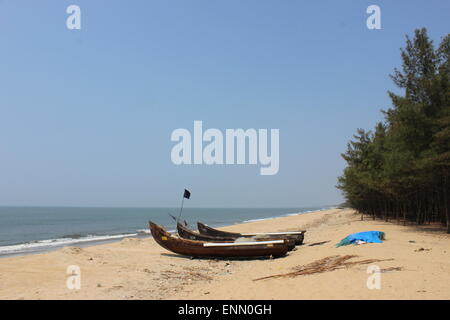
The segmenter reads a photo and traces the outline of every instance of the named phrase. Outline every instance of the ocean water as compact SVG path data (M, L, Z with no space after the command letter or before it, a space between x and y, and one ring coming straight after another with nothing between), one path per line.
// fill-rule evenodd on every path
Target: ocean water
M69 245L83 245L124 238L126 237L149 236L148 221L151 220L163 226L170 231L175 229L176 225L168 213L178 217L179 208L110 208L44 207L0 207L0 256L45 251ZM293 208L183 208L182 219L188 221L190 227L196 230L196 222L200 221L216 227L250 221L268 219L281 216L285 216L331 208L332 207L323 207Z

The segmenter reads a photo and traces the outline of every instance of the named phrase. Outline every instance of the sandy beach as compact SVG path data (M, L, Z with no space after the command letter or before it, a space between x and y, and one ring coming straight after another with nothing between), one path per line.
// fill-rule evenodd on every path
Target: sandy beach
M152 239L129 238L118 242L82 248L68 247L51 252L0 259L0 299L450 299L450 236L431 226L405 226L367 218L363 221L352 210L335 209L230 226L223 230L246 232L280 231L306 229L305 243L289 253L286 257L275 259L243 260L226 260L192 259L175 255L162 248ZM368 259L383 260L367 264L356 264L326 272L292 277L271 278L257 281L255 279L272 275L289 273L300 267L321 259L336 256L356 255L350 261L360 261ZM386 241L381 244L352 245L336 248L335 244L349 234L369 230L378 230L386 233ZM67 268L72 265L79 266L81 273L81 289L67 289ZM377 265L379 270L381 289L368 289L367 280L370 275L367 270L370 265Z

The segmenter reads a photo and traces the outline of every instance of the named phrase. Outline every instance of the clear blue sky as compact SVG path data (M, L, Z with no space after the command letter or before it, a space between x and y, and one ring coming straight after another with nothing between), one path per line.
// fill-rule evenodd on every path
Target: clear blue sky
M193 207L276 207L307 206L338 203L342 201L340 193L334 186L345 164L340 155L357 127L370 128L381 118L380 110L391 106L385 91L395 89L387 74L400 64L399 48L404 46L406 34L412 34L415 28L426 27L435 42L450 31L449 1L355 1L195 0L109 1L103 0L40 1L2 0L0 4L0 205L125 206L178 206L183 187L188 187L193 193L187 205ZM205 128L280 128L280 170L276 176L259 176L259 166L175 166L170 160L170 133L177 128L192 128L194 120L203 120ZM366 7L377 3L382 9L382 30L367 30L366 25ZM82 30L66 29L66 7L74 3L81 7Z

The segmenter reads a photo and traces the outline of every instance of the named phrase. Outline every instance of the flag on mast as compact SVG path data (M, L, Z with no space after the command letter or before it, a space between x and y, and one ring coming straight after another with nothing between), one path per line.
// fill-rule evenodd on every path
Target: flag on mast
M181 216L182 211L184 202L184 198L189 199L190 199L190 195L191 195L190 191L189 191L186 189L184 189L184 194L182 199L181 206L180 210L179 215L176 221L177 221L177 224Z

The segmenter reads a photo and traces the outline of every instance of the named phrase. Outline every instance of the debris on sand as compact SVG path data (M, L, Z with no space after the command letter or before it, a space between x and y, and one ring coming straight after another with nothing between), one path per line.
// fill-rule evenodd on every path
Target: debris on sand
M200 280L206 281L210 281L214 279L210 276L206 274L194 271L188 271L186 272L180 271L165 270L161 272L161 274L162 278L166 280L171 279L177 279L187 281L202 281Z
M67 247L62 249L62 250L64 253L71 254L79 254L83 252L83 249L79 247L74 246L71 246Z
M429 251L432 249L424 248L421 248L414 250L416 252Z
M404 270L403 267L390 267L388 268L380 269L380 273L382 273L394 271L400 271Z
M331 242L330 241L330 240L327 241L317 242L307 245L310 246L316 246L321 245L327 243Z
M273 275L255 279L252 281L255 281L272 278L293 277L303 275L307 275L327 272L339 269L347 268L356 265L368 264L376 262L387 261L394 260L392 259L369 259L357 261L347 261L353 258L357 257L357 255L348 255L342 256L337 255L333 256L330 256L313 262L303 266L296 267L294 271L289 273Z

